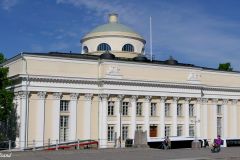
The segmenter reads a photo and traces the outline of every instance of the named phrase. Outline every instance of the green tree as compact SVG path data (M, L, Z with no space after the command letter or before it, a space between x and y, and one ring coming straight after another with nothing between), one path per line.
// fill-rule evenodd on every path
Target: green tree
M15 140L16 136L16 128L17 124L16 119L16 112L13 105L13 98L14 94L13 93L9 88L12 82L11 82L7 76L9 69L0 65L1 66L0 69L0 141L11 140ZM7 59L5 59L3 54L1 52L0 55L0 64L4 62ZM0 148L5 146L9 144L0 143Z
M231 67L231 63L227 62L229 63L220 63L218 69L224 71L233 71L233 68Z

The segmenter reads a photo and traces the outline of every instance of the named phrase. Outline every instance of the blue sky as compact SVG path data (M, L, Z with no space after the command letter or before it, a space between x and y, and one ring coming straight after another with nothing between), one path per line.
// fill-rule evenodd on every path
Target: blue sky
M171 56L183 63L189 63L202 66L217 68L219 63L230 62L235 70L240 70L240 66L239 62L240 56L240 1L236 0L140 0L44 0L0 0L0 52L3 52L8 59L21 52L48 52L53 51L66 52L70 51L80 53L80 39L89 31L100 24L106 23L108 13L114 12L118 13L120 22L129 26L142 35L147 41L146 50L149 51L149 16L152 16L153 34L153 49L154 57L159 59L164 60Z

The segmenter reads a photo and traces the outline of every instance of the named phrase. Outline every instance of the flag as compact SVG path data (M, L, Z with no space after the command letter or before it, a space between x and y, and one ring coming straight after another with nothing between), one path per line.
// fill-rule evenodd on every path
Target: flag
M203 89L201 89L201 97L203 97L204 96Z

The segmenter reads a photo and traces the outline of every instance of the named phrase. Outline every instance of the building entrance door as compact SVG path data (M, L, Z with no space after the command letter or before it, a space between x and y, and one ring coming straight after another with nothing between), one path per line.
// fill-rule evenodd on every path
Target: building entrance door
M150 128L150 137L157 137L157 126L155 125L151 125Z

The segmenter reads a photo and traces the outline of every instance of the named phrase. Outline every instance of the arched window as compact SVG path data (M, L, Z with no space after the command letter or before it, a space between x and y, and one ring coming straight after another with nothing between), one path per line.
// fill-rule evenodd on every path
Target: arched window
M134 52L134 48L133 45L129 44L125 44L122 48L122 51Z
M86 53L88 53L88 47L86 46L83 47L83 52Z
M111 47L106 43L102 43L98 45L97 50L98 51L110 51L111 49Z

